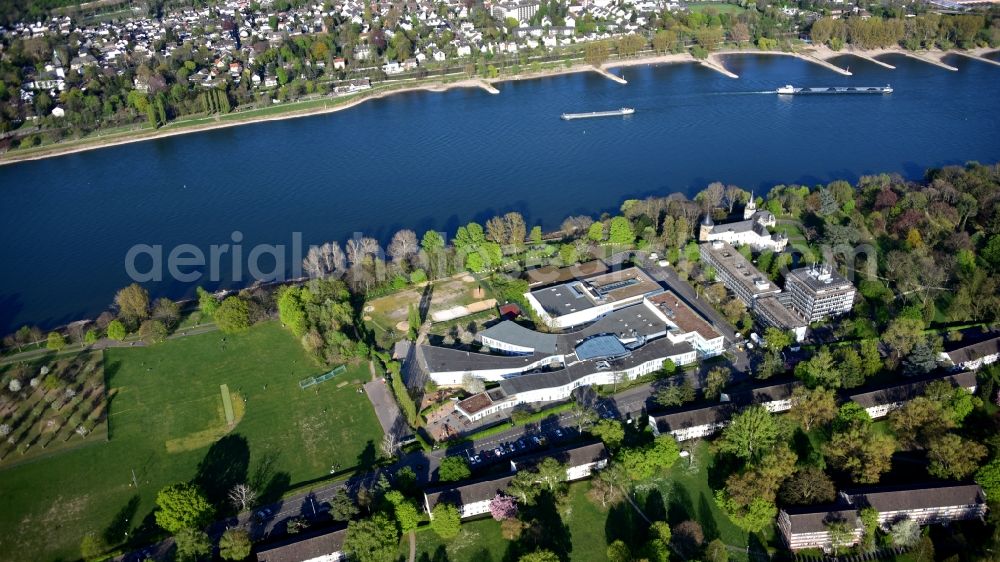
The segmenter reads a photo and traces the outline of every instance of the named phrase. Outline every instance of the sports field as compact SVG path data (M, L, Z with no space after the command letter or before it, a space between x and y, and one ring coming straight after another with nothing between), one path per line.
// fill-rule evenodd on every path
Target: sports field
M721 2L691 2L684 5L692 12L702 12L713 7L718 13L726 13L737 14L746 11L745 9L737 5Z
M124 348L105 351L105 370L110 394L109 439L0 471L0 560L20 560L28 552L34 560L77 559L80 540L86 532L108 533L108 538L120 543L127 528L133 530L150 518L155 493L166 484L197 479L212 498L221 499L232 484L249 481L273 499L298 485L327 476L332 465L346 469L373 458L381 440L381 430L367 397L355 388L370 377L366 363L352 366L335 378L302 391L299 380L327 372L308 358L297 340L273 321L236 336L224 336L217 332L173 340L148 348ZM234 423L229 425L223 395L228 390Z

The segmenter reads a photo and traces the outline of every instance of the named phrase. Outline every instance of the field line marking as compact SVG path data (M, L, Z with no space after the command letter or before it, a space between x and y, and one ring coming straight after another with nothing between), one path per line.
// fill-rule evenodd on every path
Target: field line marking
M235 418L231 397L227 384L221 384L220 389L222 397L225 415L227 424L230 425L234 424Z

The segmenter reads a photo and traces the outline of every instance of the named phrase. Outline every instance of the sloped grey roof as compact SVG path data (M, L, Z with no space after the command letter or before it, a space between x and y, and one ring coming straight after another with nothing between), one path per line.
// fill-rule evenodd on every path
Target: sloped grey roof
M977 385L975 373L970 371L961 373L928 379L892 386L855 394L850 396L850 400L865 408L907 401L921 395L929 383L939 380L944 380L956 386L968 388Z
M530 355L516 356L481 353L450 348L427 345L420 345L416 347L420 361L430 373L443 372L481 370L481 369L494 370L508 369L514 372L527 368L531 364L546 359L550 355L537 353Z
M336 530L312 533L292 537L272 545L257 547L257 562L301 562L342 551L343 542L346 535L346 528Z
M1000 353L1000 336L947 352L946 352L953 364L958 365L970 361L974 361L986 356Z
M512 321L507 320L494 325L479 333L476 338L488 337L514 345L531 348L539 353L552 354L556 353L558 337L554 334L541 333L524 327Z
M826 506L812 506L800 508L789 508L783 509L789 520L791 534L817 533L827 531L829 524L840 521L846 522L856 530L863 529L856 509L845 508L841 505L828 505Z
M581 361L559 370L509 377L501 381L500 386L509 397L518 393L567 385L574 381L598 371L596 367L592 361ZM658 338L636 349L627 357L609 361L612 369L617 371L624 370L659 357L671 357L692 351L694 349L687 341L675 345L666 338Z
M600 461L609 457L603 442L596 442L579 446L569 446L532 455L511 459L512 465L518 470L523 470L543 461L547 458L553 458L559 462L571 467L581 466Z
M728 421L737 410L736 406L730 403L691 409L652 416L652 420L656 425L659 432L664 433Z
M985 496L980 486L973 484L929 484L871 488L848 490L843 492L857 508L871 506L881 513L944 507L973 505L985 503Z
M460 506L491 499L499 492L504 491L514 476L514 472L498 477L490 477L469 482L444 486L425 491L425 500L428 508L432 510L438 502L444 502Z
M802 385L801 381L796 380L788 382L756 387L733 396L733 401L742 404L759 404L769 402L789 399L792 393L795 388Z

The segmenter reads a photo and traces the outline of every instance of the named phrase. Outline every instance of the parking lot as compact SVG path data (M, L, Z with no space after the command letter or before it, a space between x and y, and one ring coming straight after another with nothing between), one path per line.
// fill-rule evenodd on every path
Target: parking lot
M547 423L516 427L495 437L476 441L463 447L454 448L447 451L447 456L463 456L474 471L491 466L512 458L558 446L579 438L579 432L573 427L566 427L559 424L559 420L547 420Z

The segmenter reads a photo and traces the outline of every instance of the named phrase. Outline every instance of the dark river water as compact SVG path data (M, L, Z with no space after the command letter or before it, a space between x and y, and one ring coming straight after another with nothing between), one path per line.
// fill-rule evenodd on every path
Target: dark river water
M1000 67L954 56L957 73L899 56L886 57L895 71L850 56L839 61L855 74L850 78L792 57L730 56L725 64L741 77L735 80L693 64L618 69L630 83L621 85L591 73L499 84L500 96L474 90L399 95L334 114L236 127L0 167L0 333L27 322L50 326L95 315L110 303L116 289L131 282L125 263L129 250L139 243L162 247L164 281L144 283L157 296L183 297L201 283L213 288L233 284L232 248L219 260L218 281L171 281L166 261L171 250L185 243L209 256L211 246L241 241L241 283L247 283L247 256L257 244L284 244L285 270L296 258L290 247L299 232L305 245L349 238L356 231L385 241L399 228L447 230L451 236L458 224L511 210L520 211L530 223L554 229L566 215L615 210L623 199L678 191L692 194L716 180L763 192L777 183L816 183L885 171L917 179L931 166L1000 159ZM896 92L888 96L779 97L769 92L786 83L803 86L892 84ZM637 108L633 117L563 122L561 112L612 109L627 105ZM153 259L144 253L137 263L148 273ZM260 269L273 269L270 253L265 253ZM180 268L209 274L209 267Z

